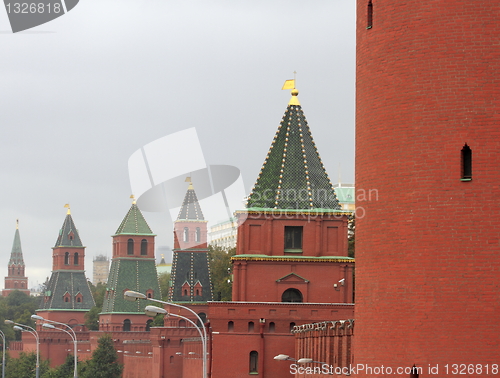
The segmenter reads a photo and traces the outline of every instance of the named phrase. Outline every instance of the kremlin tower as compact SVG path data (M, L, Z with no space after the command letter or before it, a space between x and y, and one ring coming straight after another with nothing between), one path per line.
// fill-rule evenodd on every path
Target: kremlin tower
M237 212L238 224L237 254L233 257L233 301L309 302L322 303L352 303L353 288L352 273L354 260L347 256L347 227L348 213L341 210L334 189L322 162L298 98L298 90L293 89L291 99L277 131L253 189L249 196L246 210Z
M25 275L25 266L22 252L18 221L17 220L15 235L8 267L8 275L5 279L4 291L2 289L2 296L7 297L13 290L18 290L30 296L30 291L28 288L28 279Z
M72 218L69 206L65 206L69 208L66 217L60 230L52 253L53 261L52 273L48 284L43 294L40 307L37 311L37 315L52 320L72 325L77 325L82 326L85 322L84 315L95 305L94 300L85 275L85 248L82 243L77 229Z
M174 223L174 240L173 259L171 279L172 284L170 288L169 301L176 302L206 302L212 300L212 289L209 264L207 242L207 221L205 220L192 183L190 183L177 219Z
M128 212L113 236L113 248L111 266L107 282L107 288L100 318L100 331L145 331L149 330L152 319L144 314L145 305L142 301L130 302L124 299L124 292L128 290L140 292L146 295L150 298L161 299L160 289L157 275L154 252L155 248L155 236L134 200Z
M500 32L500 3L496 1L440 1L406 2L391 0L357 0L356 140L356 191L366 195L357 201L356 208L363 208L365 216L356 218L356 306L355 363L377 367L390 367L394 371L360 371L357 375L371 377L394 376L397 367L408 369L400 377L493 376L498 373L500 350L500 201L500 130L499 125L500 73L500 49L498 43Z

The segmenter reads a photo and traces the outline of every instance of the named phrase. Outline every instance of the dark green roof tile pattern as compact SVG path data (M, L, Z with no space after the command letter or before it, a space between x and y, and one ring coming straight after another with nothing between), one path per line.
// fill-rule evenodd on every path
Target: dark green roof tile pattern
M84 271L53 271L48 285L45 289L44 295L41 296L40 309L51 310L90 310L95 304L94 300L87 281ZM65 301L65 296L68 292L68 301ZM77 294L81 293L81 297ZM80 297L80 302L77 301Z
M59 234L54 247L83 247L78 231L76 228L72 218L70 214L67 214L62 226L59 232Z
M200 206L198 201L197 196L192 184L190 184L187 191L182 205L179 212L177 220L205 220Z
M311 209L316 208L341 209L331 182L324 167L314 142L306 119L300 105L288 105L287 109L274 138L254 187L248 198L247 207L283 209Z
M21 243L19 229L16 229L15 235L11 252L9 263L9 265L24 266L23 254L22 253Z
M196 252L178 250L180 251L174 251L171 276L171 285L169 295L169 300L173 302L204 302L213 300L213 289L212 289L208 251ZM189 291L188 296L183 295L183 286L186 282L189 286ZM198 285L201 290L201 295L196 295L196 289Z
M123 220L115 234L117 235L122 234L132 235L136 234L145 235L154 235L137 205L134 202Z
M116 258L112 259L110 271L108 278L106 296L103 304L102 313L129 313L133 314L137 313L144 314L144 307L147 305L142 301L131 302L124 299L124 291L131 290L146 294L149 289L153 291L153 298L157 299L161 299L161 295L156 268L155 260L142 258Z

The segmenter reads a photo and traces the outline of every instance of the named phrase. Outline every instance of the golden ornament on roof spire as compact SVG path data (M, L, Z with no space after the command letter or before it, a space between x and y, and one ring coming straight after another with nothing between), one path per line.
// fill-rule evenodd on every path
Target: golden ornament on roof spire
M67 211L67 215L70 215L71 213L70 209L70 205L69 204L65 204L64 207L68 209Z
M294 79L288 80L286 80L282 88L282 90L291 89L292 98L291 99L288 104L289 105L295 105L300 106L300 103L297 97L299 93L299 92L296 88L295 84L296 80L295 78L296 72L294 72Z

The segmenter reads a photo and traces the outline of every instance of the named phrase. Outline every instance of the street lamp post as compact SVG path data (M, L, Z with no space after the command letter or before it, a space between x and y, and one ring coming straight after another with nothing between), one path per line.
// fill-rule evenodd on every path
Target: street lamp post
M5 378L5 351L6 345L5 347L6 341L5 334L0 329L0 335L3 341L3 347L2 364L2 378Z
M5 320L5 324L7 324L14 325L13 329L23 332L28 332L34 336L36 340L36 368L35 372L36 378L40 378L39 365L39 338L38 334L35 329L29 326L22 324L14 322L11 320Z
M77 339L76 334L72 327L64 323L59 322L47 319L35 314L30 317L36 320L40 320L47 323L42 323L42 327L50 329L54 329L62 331L68 333L71 338L74 344L74 378L78 378L77 363L78 363L77 348ZM64 329L56 327L51 325L56 324L64 326L69 329L71 333ZM52 324L48 324L48 323L52 323Z
M78 378L77 371L77 341L75 337L68 331L62 328L55 327L54 325L46 323L42 324L43 325L41 326L45 328L52 329L62 331L68 334L71 338L74 344L74 378Z
M124 294L124 298L127 300L134 301L138 299L143 299L163 304L180 308L187 310L193 314L200 321L201 327L199 327L191 320L187 318L170 313L170 315L181 317L188 321L196 327L200 335L202 341L203 361L203 378L207 378L207 336L203 321L196 312L188 307L180 305L175 303L167 302L148 297L141 293L133 291L126 291ZM146 306L149 307L154 307L159 309L159 307L153 306ZM164 310L167 314L167 310L161 309ZM156 313L162 313L161 311Z

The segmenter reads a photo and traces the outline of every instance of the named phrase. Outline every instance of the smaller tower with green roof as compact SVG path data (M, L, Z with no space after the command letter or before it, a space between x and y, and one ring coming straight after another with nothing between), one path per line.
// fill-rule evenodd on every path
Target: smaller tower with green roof
M171 276L171 284L169 295L169 300L175 302L206 302L212 300L212 288L209 263L207 243L207 222L204 218L202 210L198 201L197 196L190 178L188 177L189 185L177 219L174 223L174 239L173 260Z
M47 319L61 322L75 326L82 327L85 321L84 316L95 304L85 273L85 248L82 243L79 233L72 218L69 205L65 205L68 209L65 219L61 228L54 246L52 255L53 259L53 267L51 276L49 282L45 288L37 314Z
M18 290L30 296L30 292L28 288L28 279L25 275L25 266L23 258L19 229L19 223L17 220L15 235L10 258L8 265L8 275L5 279L4 291L2 289L2 296L7 297L13 290Z
M140 292L151 298L162 299L157 275L154 251L155 236L134 200L131 207L113 236L113 248L110 272L108 277L106 293L100 318L100 331L143 331L148 330L152 320L144 314L144 303L140 301L132 302L124 300L124 291L131 290Z
M233 280L232 297L234 301L340 303L352 303L353 286L352 271L355 259L348 257L347 229L349 212L342 211L333 186L321 159L298 97L298 92L291 79L291 90L292 95L255 184L248 198L246 210L235 212L238 223L237 253L233 258Z

